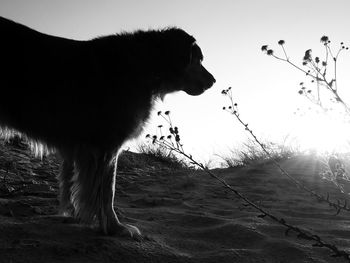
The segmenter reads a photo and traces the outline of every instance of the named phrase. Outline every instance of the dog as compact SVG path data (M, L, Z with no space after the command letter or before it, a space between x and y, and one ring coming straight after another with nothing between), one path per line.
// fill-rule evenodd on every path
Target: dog
M119 151L124 142L139 135L144 124L148 120L155 98L162 98L168 93L183 91L190 95L196 96L201 94L215 83L214 77L202 65L203 55L194 37L182 30L174 27L158 30L138 31L104 36L84 41L73 40L44 34L4 18L0 18L0 33L2 37L0 43L0 87L1 91L0 116L0 127L4 130L19 132L34 142L57 151L62 158L61 170L58 176L61 211L75 217L82 223L91 224L98 222L101 230L108 235L124 235L136 238L141 236L140 230L134 226L120 222L114 210L114 203L117 161Z

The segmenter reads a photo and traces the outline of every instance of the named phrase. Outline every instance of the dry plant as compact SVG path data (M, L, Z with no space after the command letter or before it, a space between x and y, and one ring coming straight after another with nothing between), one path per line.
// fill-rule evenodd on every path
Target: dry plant
M264 218L268 218L286 227L285 235L287 235L291 232L295 232L299 238L302 238L306 240L313 241L313 246L327 248L333 251L332 257L342 257L350 262L350 254L344 250L339 249L336 245L327 242L317 235L306 230L290 224L284 219L273 215L272 213L256 204L233 187L220 177L210 170L203 164L194 159L191 154L185 152L180 139L179 129L175 126L173 126L170 116L170 112L166 111L164 114L159 111L158 116L162 117L169 124L169 135L163 135L164 133L160 136L147 134L146 138L151 139L152 144L160 147L164 147L171 151L184 157L193 165L203 170L210 176L221 183L224 187L228 189L240 199L244 201L247 206L251 206L260 213L257 217ZM247 125L245 129L249 129Z
M137 151L141 153L152 157L159 162L164 164L167 167L175 169L186 169L190 168L186 162L182 159L177 156L170 150L162 146L156 146L152 144L147 144L143 143L138 145L137 150Z
M350 154L348 153L341 154L337 152L336 154L332 154L318 157L322 168L319 174L322 179L332 182L339 189L341 193L346 194L350 194L345 191L344 186L345 184L349 184L350 180Z
M254 165L266 164L271 162L270 158L261 148L257 147L253 140L248 139L248 141L242 144L240 148L231 150L229 154L224 156L218 155L224 162L225 167L240 167ZM297 155L301 152L295 147L289 146L284 143L264 142L265 147L270 154L271 158L277 161L285 160Z
M325 98L321 98L321 94L326 94L327 96L334 105L341 105L344 110L340 113L345 121L350 122L350 109L344 99L340 96L338 86L338 61L342 53L349 50L349 47L345 46L344 42L341 42L338 48L334 49L328 36L323 36L319 39L324 48L324 55L322 58L319 56L313 56L312 49L307 49L303 57L302 66L299 66L289 58L286 50L285 41L283 40L277 41L282 50L282 55L276 55L276 52L267 45L262 45L261 50L268 55L276 59L287 63L296 69L305 74L308 79L311 79L311 88L307 87L304 82L300 82L298 93L306 98L321 109L324 114L335 114L332 111L332 107L327 106ZM344 164L348 162L349 159L339 158L337 154L330 154L326 160L324 155L320 160L323 165L323 169L320 173L321 178L331 181L343 194L344 190L341 182L343 179L348 181L350 177L346 169L344 169ZM339 171L335 171L334 163L337 166ZM331 133L329 136L333 136Z
M308 77L311 78L311 82L315 87L311 88L307 88L304 82L300 82L300 88L298 92L299 94L304 96L309 100L320 107L326 112L330 109L325 107L324 106L321 96L321 89L327 90L333 98L333 102L340 103L343 107L347 115L350 115L350 108L341 97L338 92L337 65L339 57L343 51L349 50L349 47L346 47L342 41L339 47L335 52L328 37L329 36L322 36L320 41L324 46L325 53L323 58L312 55L312 49L306 50L303 59L302 66L299 66L289 58L286 49L284 40L277 41L283 52L283 56L276 55L273 49L270 49L268 45L263 45L261 48L262 51L278 60L285 62L303 73Z
M290 179L295 185L317 198L318 201L328 203L328 205L336 209L336 215L340 213L343 210L350 212L350 208L346 200L342 202L338 199L337 202L330 201L330 197L328 192L326 197L320 194L306 186L300 181L291 175L281 166L279 162L274 159L272 154L268 150L265 144L260 141L257 137L253 131L249 127L248 123L245 123L240 116L238 109L238 104L233 101L232 90L230 86L228 89L222 90L222 94L228 98L230 102L230 105L226 107L223 107L223 111L224 110L231 114L237 119L240 124L244 126L246 131L250 134L254 141L260 146L262 150L268 157L272 162L280 171L284 175Z

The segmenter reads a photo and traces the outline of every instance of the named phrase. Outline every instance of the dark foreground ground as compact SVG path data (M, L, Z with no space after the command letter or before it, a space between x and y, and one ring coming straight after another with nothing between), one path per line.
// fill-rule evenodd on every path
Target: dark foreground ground
M55 177L58 171L59 162L54 155L47 157L42 160L34 158L26 147L18 141L10 145L0 144L0 262L77 262L218 262L222 263L243 262L347 262L343 259L330 257L331 252L324 248L313 247L311 242L298 238L292 233L285 235L285 228L265 218L258 217L259 213L246 206L231 193L203 172L171 169L156 162L145 160L146 156L127 153L121 163L122 171L117 181L117 201L121 220L138 226L146 237L143 241L135 241L125 238L103 236L95 229L73 223L70 219L58 216L57 185ZM270 164L242 168L215 170L216 173L237 189L263 207L270 210L290 223L316 233L327 241L350 251L350 213L345 212L335 216L336 211L325 204L318 202L308 194L298 189L288 179L284 177ZM320 179L316 162L310 158L295 158L282 162L284 168L307 185L320 192L327 193L342 199L347 197L338 193L333 184Z

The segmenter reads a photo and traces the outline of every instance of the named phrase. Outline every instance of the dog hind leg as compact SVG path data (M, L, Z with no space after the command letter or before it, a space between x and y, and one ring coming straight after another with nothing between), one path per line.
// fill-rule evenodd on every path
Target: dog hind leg
M74 164L72 159L71 156L66 153L64 154L60 150L60 154L63 160L60 168L60 172L58 175L59 187L60 195L59 193L60 207L60 211L63 215L68 216L72 216L74 212L74 208L71 201L71 188L73 184L73 181L72 183L74 173L73 172L74 168Z

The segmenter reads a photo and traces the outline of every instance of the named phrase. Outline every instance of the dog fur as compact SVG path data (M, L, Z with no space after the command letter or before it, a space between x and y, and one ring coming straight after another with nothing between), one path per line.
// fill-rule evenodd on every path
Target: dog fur
M154 99L176 91L184 91L191 95L199 95L212 86L215 81L213 77L201 64L203 56L194 38L181 29L169 28L162 30L139 31L99 37L91 40L79 41L44 34L4 18L0 18L0 33L2 37L0 43L0 86L2 97L0 105L0 126L4 129L10 129L21 133L31 139L59 152L63 160L59 178L61 211L66 211L85 223L91 223L97 220L105 234L125 234L133 237L142 235L137 228L120 222L114 211L114 198L116 171L116 163L119 149L126 140L138 136L150 114Z

